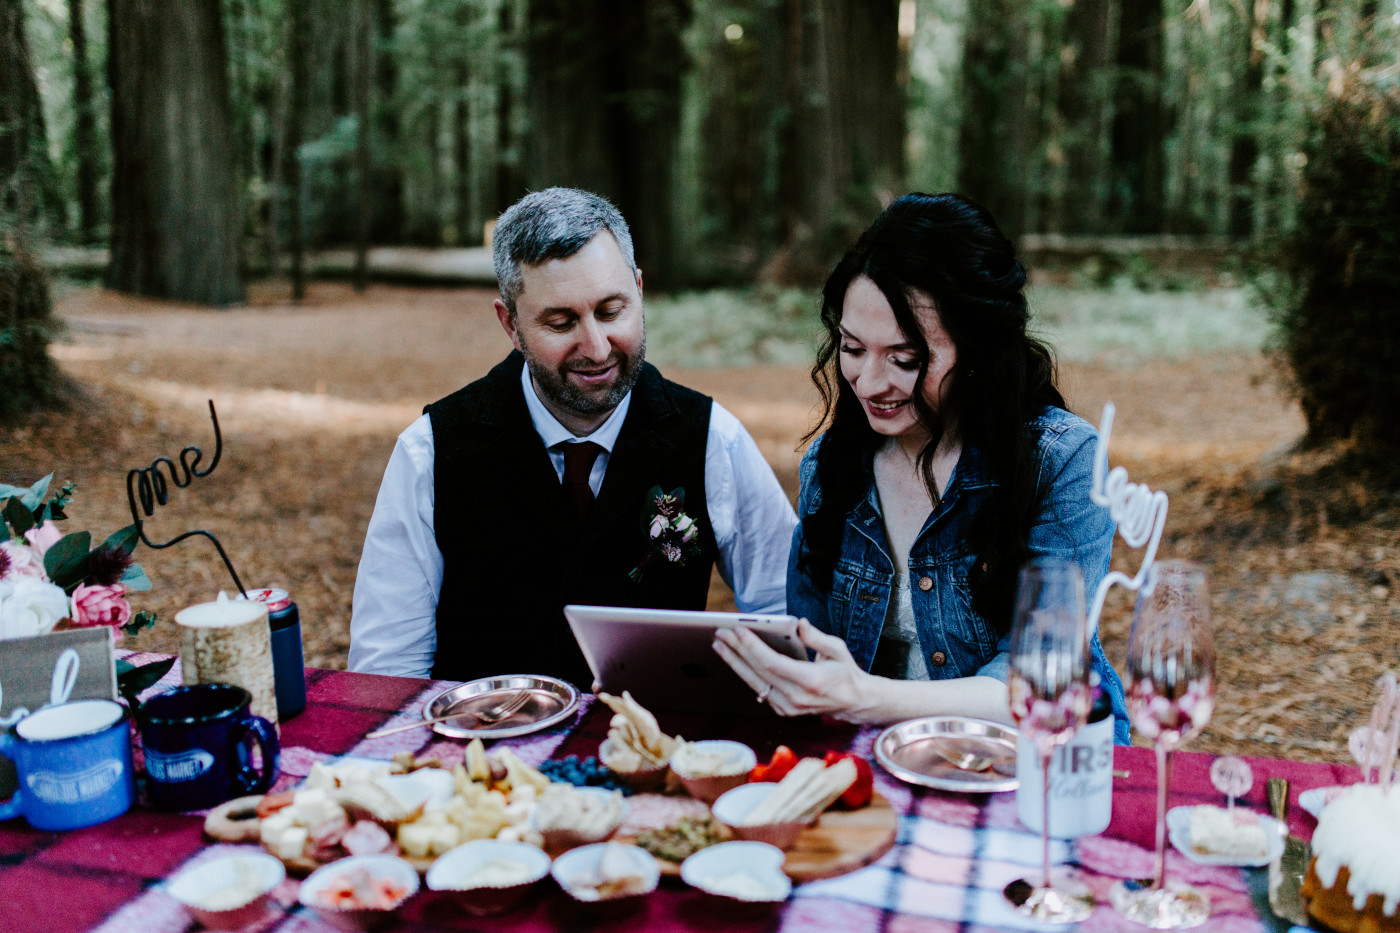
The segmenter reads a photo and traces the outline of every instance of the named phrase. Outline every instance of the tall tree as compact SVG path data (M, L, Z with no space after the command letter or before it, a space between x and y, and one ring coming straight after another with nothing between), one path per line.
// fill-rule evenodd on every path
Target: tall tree
M1235 123L1229 158L1229 233L1234 236L1248 236L1254 232L1254 172L1259 150L1257 137L1264 68L1264 58L1269 0L1245 0L1243 7L1244 20L1240 32L1243 38L1244 68L1233 95Z
M75 155L77 160L76 183L79 214L78 232L81 243L95 242L98 221L97 180L98 176L96 126L96 117L90 67L88 58L84 4L83 0L68 0L69 35L72 45L74 82L73 101L75 116Z
M1073 0L1066 22L1066 44L1059 100L1065 127L1066 170L1075 187L1065 205L1064 220L1067 232L1092 233L1102 232L1107 172L1107 128L1111 107L1109 91L1109 64L1112 45L1110 0ZM1140 1L1131 0L1125 7Z
M307 8L305 4L294 0L288 6L288 66L290 73L290 99L287 111L285 152L289 171L289 237L293 301L304 299L306 282L305 261L305 232L304 213L306 180L300 149L308 106L308 48L310 40Z
M13 213L23 225L34 218L44 197L44 189L50 188L45 125L24 26L22 0L0 0L0 214Z
M380 156L373 170L378 201L371 236L376 242L396 242L404 236L404 180L400 160L400 127L398 103L395 99L398 82L398 71L393 45L396 23L393 0L373 0L375 9L375 51L376 135L374 148Z
M357 26L355 49L357 53L354 96L357 131L355 159L356 194L356 213L354 287L356 291L364 292L368 284L367 254L371 221L370 186L371 161L370 140L370 108L373 31L368 0L357 0L354 10Z
M901 190L903 176L904 94L897 81L901 72L897 0L786 0L788 81L785 108L789 118L780 140L782 159L779 202L786 208L783 251L795 277L806 280L821 274L883 205Z
M1014 238L1024 232L1027 213L1027 174L1032 143L1026 132L1025 105L1028 93L1026 50L1026 15L1023 0L987 0L968 4L964 30L963 85L963 116L960 130L958 186L961 192L983 204L991 211L1006 234Z
M150 0L109 0L109 81L112 92L113 177L111 255L107 278L110 287L135 293L221 306L242 301L245 293L239 275L239 241L242 230L235 180L223 25L218 0L186 0L173 4Z
M1108 212L1116 230L1127 233L1157 233L1162 229L1164 210L1164 152L1165 118L1162 97L1164 66L1162 0L1132 0L1121 5L1114 112L1111 135L1111 168L1109 177Z
M652 0L646 3L615 4L604 0L537 0L531 4L527 49L531 134L527 141L527 178L532 188L564 184L593 190L612 199L632 225L638 258L649 283L665 288L677 280L677 258L673 242L676 158L680 124L680 82L686 59L680 36L690 14L690 0Z

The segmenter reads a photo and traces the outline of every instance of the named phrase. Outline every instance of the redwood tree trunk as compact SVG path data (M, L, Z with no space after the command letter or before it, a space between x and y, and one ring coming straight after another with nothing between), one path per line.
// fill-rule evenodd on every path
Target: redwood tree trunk
M790 278L807 281L820 276L891 197L901 192L903 174L904 96L899 85L898 3L893 0L790 0L785 4L789 69L786 108L791 118L784 134L779 203L787 207L783 250Z
M1110 106L1107 80L1110 44L1110 0L1074 0L1066 20L1067 62L1061 77L1061 110L1066 129L1066 161L1072 190L1065 207L1066 232L1097 233L1104 231L1103 210L1105 205L1106 151L1106 128ZM1130 0L1125 6L1142 0Z
M32 220L37 213L49 173L45 140L46 130L25 33L21 0L0 0L0 215L13 213L22 224Z
M1112 135L1109 211L1118 230L1125 233L1156 233L1162 229L1164 209L1164 112L1162 102L1163 58L1162 0L1133 0L1122 5L1118 59L1119 71Z
M87 49L83 0L68 0L70 36L73 48L75 131L77 170L76 177L79 212L79 237L82 243L95 242L98 223L97 179L98 175L96 129L91 75Z
M1023 120L1028 89L1025 34L1027 25L1021 0L985 0L969 4L964 38L963 81L963 114L959 134L958 187L962 193L984 205L993 214L1004 232L1014 239L1024 231L1027 208L1026 166L1031 143Z
M244 297L238 258L241 221L236 190L224 37L219 0L183 0L179 4L146 0L109 0L109 73L112 96L113 173L111 255L107 284L118 290L213 305L241 302Z
M686 59L680 37L690 14L689 0L652 0L646 3L613 4L607 0L538 0L531 4L527 58L529 79L528 94L532 131L528 139L527 178L532 190L559 184L588 189L611 199L623 213L632 229L638 261L650 284L664 288L676 282L679 264L673 248L675 163L680 127L680 83Z

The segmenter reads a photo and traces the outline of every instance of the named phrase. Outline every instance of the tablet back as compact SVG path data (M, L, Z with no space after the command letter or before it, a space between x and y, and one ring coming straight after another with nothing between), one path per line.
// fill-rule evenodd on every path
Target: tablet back
M740 625L750 629L781 654L805 660L808 653L796 635L796 618L791 616L714 612L661 610L571 605L563 610L595 680L591 689L620 695L626 689L644 707L668 711L754 715L772 714L767 704L757 704L755 693L712 648L716 629Z

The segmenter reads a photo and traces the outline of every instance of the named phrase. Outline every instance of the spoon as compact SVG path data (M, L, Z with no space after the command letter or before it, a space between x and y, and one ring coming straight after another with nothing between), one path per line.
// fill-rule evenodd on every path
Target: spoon
M481 713L472 713L456 712L399 726L378 730L366 735L365 739L373 739L460 718L468 715L475 716L477 726L489 725L503 720L523 707L531 695L530 690L522 690L511 699Z

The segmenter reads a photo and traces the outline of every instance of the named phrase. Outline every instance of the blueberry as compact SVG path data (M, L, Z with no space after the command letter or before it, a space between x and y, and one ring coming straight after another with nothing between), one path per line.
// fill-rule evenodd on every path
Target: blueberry
M577 755L568 755L563 761L568 765L576 765L579 763L579 759Z

